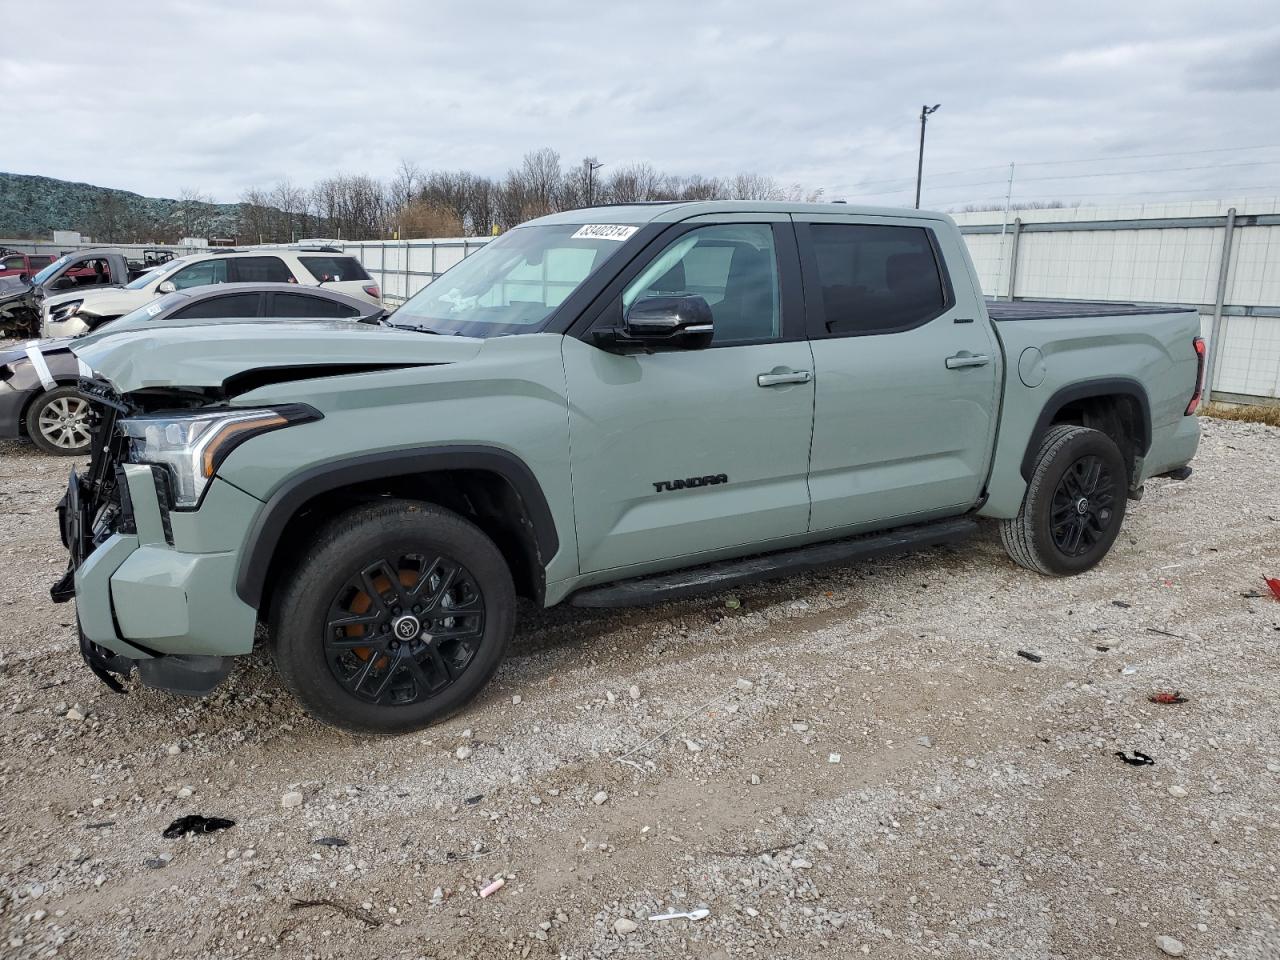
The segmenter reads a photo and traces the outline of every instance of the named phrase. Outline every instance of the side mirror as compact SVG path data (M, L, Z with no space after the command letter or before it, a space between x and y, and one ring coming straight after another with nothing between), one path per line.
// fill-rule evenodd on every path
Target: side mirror
M161 294L167 294L177 292L176 284L171 280L165 280L158 285L157 292Z
M22 282L26 282L29 278L29 274L24 271L18 274L18 279Z
M653 297L637 300L626 312L620 326L603 332L613 347L625 350L649 352L697 349L705 348L712 342L714 331L712 312L704 297L696 295Z

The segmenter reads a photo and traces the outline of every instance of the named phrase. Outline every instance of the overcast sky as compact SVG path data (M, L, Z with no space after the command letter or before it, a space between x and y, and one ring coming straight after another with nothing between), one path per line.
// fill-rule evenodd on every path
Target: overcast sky
M749 170L860 202L911 203L921 104L942 103L928 128L924 205L945 207L1002 197L1009 160L1020 163L1014 199L1061 198L1071 202L1108 202L1115 193L1151 201L1171 196L1280 195L1280 29L1275 2L889 2L668 2L411 2L407 0L283 0L109 4L0 0L5 39L0 52L0 170L54 176L165 197L191 186L222 202L286 176L302 186L338 171L389 177L402 157L428 168L465 168L500 176L529 149L550 145L569 163L591 153L610 166L645 160L668 172L726 175ZM1231 146L1273 148L1191 154ZM1138 170L1125 178L1079 175ZM1049 166L1046 162L1139 157Z

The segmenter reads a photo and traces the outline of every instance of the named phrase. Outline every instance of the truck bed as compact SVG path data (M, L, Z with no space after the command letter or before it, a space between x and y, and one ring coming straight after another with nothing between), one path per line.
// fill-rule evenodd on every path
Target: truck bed
M987 300L985 304L990 317L997 322L1043 319L1078 319L1111 316L1128 316L1192 312L1195 307L1174 305L1152 305L1099 301L1049 300Z

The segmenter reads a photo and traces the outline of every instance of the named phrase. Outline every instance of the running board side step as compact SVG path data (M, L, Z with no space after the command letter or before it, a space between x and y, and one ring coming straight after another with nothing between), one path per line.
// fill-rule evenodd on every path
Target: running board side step
M712 593L748 582L778 578L851 561L873 558L963 540L976 532L979 524L969 516L929 524L900 528L880 533L801 547L775 553L719 562L694 568L632 579L579 590L568 599L573 606L587 608L616 608L657 604Z

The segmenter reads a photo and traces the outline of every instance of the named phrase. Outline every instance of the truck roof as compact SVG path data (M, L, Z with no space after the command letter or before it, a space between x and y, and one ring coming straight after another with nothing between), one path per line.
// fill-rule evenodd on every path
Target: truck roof
M676 222L703 215L749 213L792 214L824 214L887 217L906 217L951 222L950 217L944 213L904 208L878 207L831 202L813 203L785 201L712 200L708 201L652 201L581 208L548 215L531 221L523 225L544 225L559 224Z

